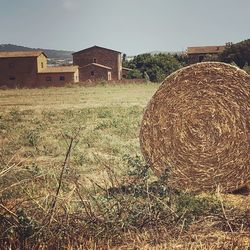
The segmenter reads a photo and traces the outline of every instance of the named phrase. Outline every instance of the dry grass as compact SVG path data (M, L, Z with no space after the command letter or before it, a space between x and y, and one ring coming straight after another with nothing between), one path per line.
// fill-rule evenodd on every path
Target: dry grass
M138 138L140 123L145 105L159 86L152 84L143 85L79 87L71 88L57 88L25 90L0 90L0 242L1 248L24 249L113 249L232 249L236 247L243 249L249 248L249 196L207 194L196 196L167 189L150 171L141 158ZM69 148L72 137L74 140Z
M126 85L116 85L110 86L106 85L102 86L98 85L94 87L85 87L87 88L72 85L71 87L57 88L31 89L17 89L0 91L0 108L3 110L9 110L12 108L17 108L20 110L34 110L36 111L43 110L74 109L93 108L102 107L130 107L134 105L144 107L147 102L149 97L151 96L158 86L157 84L128 84Z

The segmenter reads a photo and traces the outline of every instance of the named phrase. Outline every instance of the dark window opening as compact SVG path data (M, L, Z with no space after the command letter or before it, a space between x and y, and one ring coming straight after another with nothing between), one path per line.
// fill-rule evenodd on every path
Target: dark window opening
M199 62L202 62L204 60L204 56L199 56Z
M46 81L52 81L52 79L49 75L47 78L46 76Z
M60 78L60 81L65 81L65 76L60 76L59 80Z
M16 80L16 77L11 76L10 78L9 76L9 80Z
M94 58L93 61L95 64L97 62L96 58Z
M10 63L9 66L9 68L14 68L14 63Z
M41 68L45 67L44 66L43 62L41 62Z
M94 76L94 71L91 71L91 76Z

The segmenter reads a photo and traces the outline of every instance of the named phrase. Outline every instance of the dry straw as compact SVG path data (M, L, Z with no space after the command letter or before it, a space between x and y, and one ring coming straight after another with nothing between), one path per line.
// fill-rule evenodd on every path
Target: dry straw
M236 67L223 63L207 62L193 65L182 69L167 77L150 101L145 111L141 125L140 138L142 153L158 176L163 174L167 169L170 173L169 184L173 187L195 191L208 191L215 190L219 185L222 191L233 191L250 183L250 78L248 74Z

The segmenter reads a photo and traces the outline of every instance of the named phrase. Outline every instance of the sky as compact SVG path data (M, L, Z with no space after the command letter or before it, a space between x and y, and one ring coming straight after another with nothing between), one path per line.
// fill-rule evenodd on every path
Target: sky
M58 49L76 51L96 45L120 51L129 55L135 55L155 51L184 51L189 46L222 45L229 41L235 43L250 38L250 0L0 0L0 44L9 43L35 48Z

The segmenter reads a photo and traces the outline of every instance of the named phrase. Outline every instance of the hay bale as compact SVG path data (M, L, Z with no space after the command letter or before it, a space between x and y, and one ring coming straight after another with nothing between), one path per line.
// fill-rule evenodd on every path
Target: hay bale
M223 63L207 62L197 64L181 69L166 78L150 101L145 111L141 125L140 138L141 149L144 156L158 176L164 173L166 169L170 170L169 184L173 187L195 191L206 191L215 190L218 184L223 191L232 191L249 184L250 178L250 78L245 72L233 66Z

